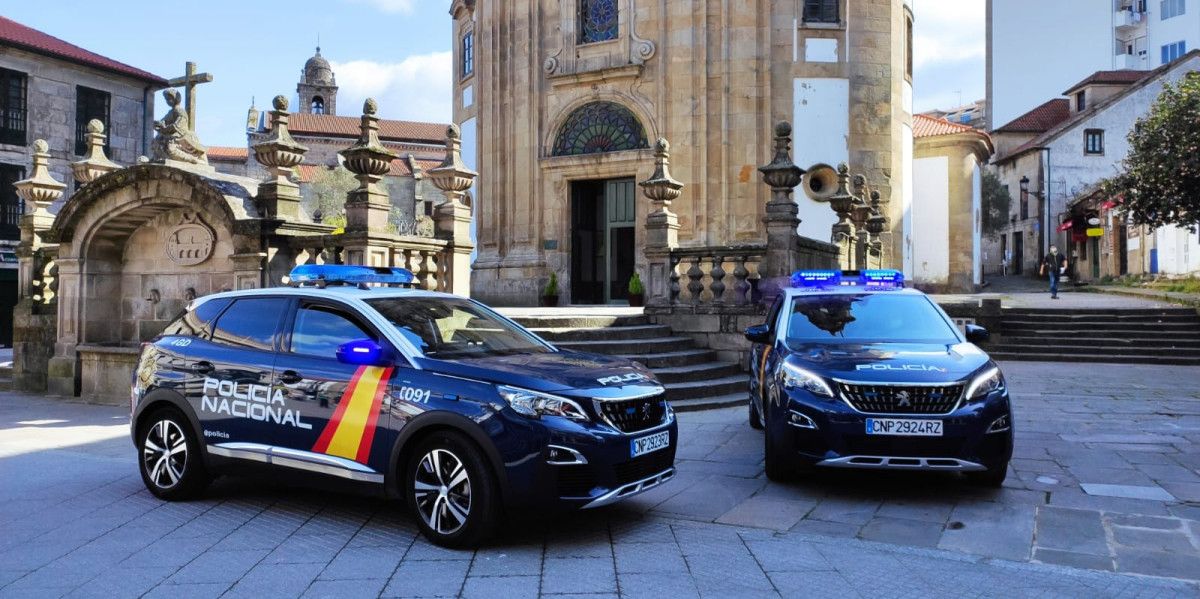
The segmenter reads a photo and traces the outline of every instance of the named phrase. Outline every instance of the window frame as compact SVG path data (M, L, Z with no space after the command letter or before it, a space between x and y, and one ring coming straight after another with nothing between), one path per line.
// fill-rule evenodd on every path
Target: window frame
M99 119L104 125L106 134L104 146L105 153L111 158L111 142L114 132L111 125L112 93L107 91L80 85L76 85L76 116L74 153L77 157L86 155L88 149L87 134L87 126L91 119ZM103 99L102 107L103 118L94 114L91 109L98 99ZM85 104L85 97L89 98Z
M8 172L0 176L0 217L0 239L20 240L20 220L24 212L24 201L17 193L14 186L6 183L14 183L25 178L26 169L23 165L4 163L0 163L0 173ZM9 177L13 181L8 181Z
M576 44L580 46L594 44L600 44L608 42L616 41L620 39L620 2L617 0L576 0L576 14L577 24L576 33L577 39ZM614 16L617 22L615 29L611 32L611 37L607 37L600 39L587 39L585 27L587 20L586 15L589 3L596 1L611 1L614 12Z
M828 25L839 25L842 23L841 16L841 0L804 0L801 13L801 23L807 25L815 24ZM813 18L809 17L813 14Z
M474 75L475 44L474 35L474 29L464 31L461 37L460 44L460 79L466 79Z
M1164 21L1173 18L1186 15L1186 0L1160 0L1160 21Z
M207 340L212 343L236 350L249 351L280 353L283 331L282 326L291 310L289 303L295 304L290 297L283 295L246 295L233 297L231 303L223 309L209 324L208 329ZM272 347L268 349L241 345L234 345L216 338L215 333L222 318L229 314L230 310L240 302L252 300L281 300L285 306L275 323L275 330L272 340Z
M1104 147L1104 129L1084 129L1084 154L1091 156L1103 156L1105 152ZM1093 140L1099 142L1093 146Z
M1075 103L1075 108L1077 112L1081 112L1085 110L1087 106L1086 95L1086 90L1081 90L1076 92L1074 97Z
M292 346L293 338L300 311L308 307L318 307L337 314L345 318L370 335L372 340L382 345L391 346L386 337L374 326L351 306L321 298L301 297L294 299L287 313L283 333L279 347L278 353L313 359L337 360L336 356L333 357L295 351ZM396 356L400 354L393 351Z
M0 143L24 146L28 145L29 114L28 89L28 74L20 71L0 67ZM15 123L19 120L19 126L10 127L9 112L17 112L17 117L10 119ZM18 97L13 96L10 89L15 82L19 88ZM19 101L20 107L14 108L8 104L14 97Z

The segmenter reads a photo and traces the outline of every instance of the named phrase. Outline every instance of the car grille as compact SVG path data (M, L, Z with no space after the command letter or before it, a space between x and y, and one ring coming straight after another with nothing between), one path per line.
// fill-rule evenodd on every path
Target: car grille
M595 400L596 409L605 421L621 432L629 433L648 429L663 423L666 417L666 402L662 394L651 397L625 400L615 400L599 399Z
M590 466L583 463L583 465L572 465L554 466L557 480L558 493L560 497L587 497L596 484L595 477Z
M882 414L945 414L953 410L963 391L963 385L959 384L943 386L917 386L854 384L839 382L838 387L843 397L856 409L862 412Z
M844 455L885 456L900 457L955 457L961 455L965 438L958 436L936 437L889 437L868 435L864 436L851 435L843 438L844 448Z
M615 470L616 482L618 486L641 480L662 472L673 466L674 460L674 447L669 447L616 465Z

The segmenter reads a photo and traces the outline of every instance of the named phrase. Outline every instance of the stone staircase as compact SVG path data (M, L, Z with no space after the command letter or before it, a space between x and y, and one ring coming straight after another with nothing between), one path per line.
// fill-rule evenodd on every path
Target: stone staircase
M719 408L745 404L747 396L747 377L735 363L720 361L714 351L698 347L692 338L674 335L670 327L651 323L645 315L565 314L558 313L550 315L508 315L514 320L560 348L578 351L620 356L638 361L653 371L666 388L667 398L678 412Z
M1147 308L1143 309L1005 309L1002 313L1001 334L983 348L995 359L1042 361L1200 365L1200 317L1194 309L1178 308Z

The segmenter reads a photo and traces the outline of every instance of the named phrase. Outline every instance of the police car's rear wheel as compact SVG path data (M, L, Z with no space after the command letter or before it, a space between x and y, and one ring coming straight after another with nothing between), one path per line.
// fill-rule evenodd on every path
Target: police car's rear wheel
M153 413L145 421L138 436L139 468L144 484L153 495L166 500L182 500L196 496L206 487L210 479L204 467L200 453L201 449L184 416L174 408L164 408Z
M409 503L424 534L436 544L452 547L475 546L489 535L494 525L498 496L495 479L486 464L484 455L470 440L455 432L438 432L422 442L409 461L407 484Z

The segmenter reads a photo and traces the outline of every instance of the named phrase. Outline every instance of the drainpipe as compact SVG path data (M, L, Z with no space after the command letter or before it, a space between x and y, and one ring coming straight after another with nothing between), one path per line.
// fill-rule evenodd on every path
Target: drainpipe
M1051 147L1041 146L1034 149L1045 153L1045 181L1042 189L1043 215L1041 224L1043 240L1043 250L1048 251L1052 242L1050 225L1051 221L1050 209L1051 205L1051 194L1050 192L1052 183L1050 153ZM1039 256L1039 262L1043 257Z

